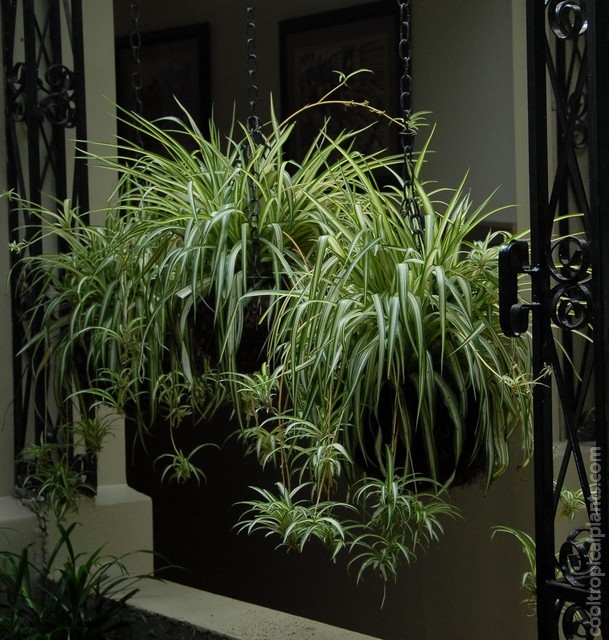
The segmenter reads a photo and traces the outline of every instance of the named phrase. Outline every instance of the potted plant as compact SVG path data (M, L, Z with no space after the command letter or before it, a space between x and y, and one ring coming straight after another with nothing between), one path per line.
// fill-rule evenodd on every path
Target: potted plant
M521 433L525 460L530 452L528 342L503 340L498 328L495 236L478 243L467 241L468 232L487 215L486 203L473 211L462 184L453 192L429 191L420 178L427 146L418 154L411 196L419 202L426 223L422 246L416 244L408 221L400 213L403 191L397 169L403 156L358 153L353 145L357 131L331 137L322 129L300 164L289 160L283 151L295 125L272 118L271 134L256 142L248 131L223 143L213 125L206 137L187 114L184 120L166 118L163 126L133 115L134 126L161 145L162 152L147 150L125 141L118 154L100 159L119 174L115 198L101 225L88 224L67 204L60 213L37 212L45 234L62 240L71 251L26 257L24 285L37 293L28 317L41 319L41 331L34 328L27 348L40 353L42 363L53 366L59 398L75 397L87 404L91 397L136 414L143 433L157 415L163 417L171 432L168 474L180 481L201 475L191 456L206 442L185 453L178 440L177 429L188 417L208 418L221 403L230 402L241 420L240 433L264 466L277 465L277 488L259 487L258 499L248 501L241 528L278 533L283 544L296 549L317 538L330 548L332 557L347 548L360 576L371 567L385 579L395 576L401 560L411 561L418 547L439 536L441 515L455 515L455 508L445 501L445 490L465 465L482 458L488 483L508 467L508 438ZM239 362L239 347L252 339L244 333L248 326L257 331L255 354L263 353L254 367ZM436 201L448 192L447 203Z
M430 533L440 530L436 515L454 511L441 501L443 489L466 478L469 466L484 472L487 485L509 467L509 439L519 436L525 462L531 454L529 340L514 341L502 337L498 323L497 240L503 234L491 234L481 242L467 240L471 230L491 213L486 202L474 210L462 184L455 189L430 191L420 178L428 145L424 146L414 168L414 192L424 214L425 232L420 247L415 240L408 220L401 215L401 185L379 188L369 176L334 208L327 233L319 237L309 268L286 296L275 299L268 354L271 366L263 376L245 377L243 386L251 421L243 435L263 464L278 467L278 491L259 490L259 500L250 501L244 527L279 534L284 545L299 546L315 535L323 539L329 535L325 521L316 529L314 513L332 522L337 532L331 548L349 547L360 574L369 567L377 568L385 578L394 574L400 559L408 559L421 537L422 522ZM357 164L357 154L335 146L345 160ZM301 515L308 526L299 526Z
M79 402L81 415L87 415L98 401L135 415L143 434L160 415L174 432L183 421L205 419L230 397L238 408L233 372L255 370L267 333L261 322L261 303L267 305L275 294L259 296L258 291L285 293L306 271L318 237L325 233L342 191L334 188L337 179L355 189L364 175L382 169L389 160L371 154L355 164L335 154L335 144L349 144L355 134L346 132L330 143L322 131L301 163L296 164L285 158L285 147L295 124L272 122L272 132L260 144L244 127L239 141L232 132L224 143L213 123L205 136L186 112L183 120L171 117L154 123L135 115L125 116L143 139L156 142L144 148L126 139L110 152L104 147L95 159L119 175L111 205L91 222L67 201L56 212L23 204L40 230L31 241L63 249L26 255L26 246L11 247L23 254L20 273L28 338L25 350L42 365L37 375L44 376L52 369L57 401L62 406L68 397ZM182 469L179 478L196 471L173 438L175 456L169 460Z

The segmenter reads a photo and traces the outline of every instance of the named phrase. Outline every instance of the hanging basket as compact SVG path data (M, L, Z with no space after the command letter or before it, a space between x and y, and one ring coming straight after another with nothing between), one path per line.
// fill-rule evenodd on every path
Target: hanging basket
M433 452L437 469L435 477L421 428L417 427L418 396L414 383L405 383L398 392L389 381L382 386L378 406L371 409L363 419L362 441L355 444L355 462L368 475L378 475L383 473L383 457L387 446L394 452L396 464L420 478L432 478L442 485L467 486L483 479L487 470L484 453L475 444L475 431L478 418L476 414L476 398L471 389L467 394L467 410L463 422L463 437L460 445L461 453L457 459L455 451L457 432L461 427L455 425L447 407L441 396L436 396L434 407ZM395 407L400 394L400 404L405 405L408 417L406 425L396 420Z

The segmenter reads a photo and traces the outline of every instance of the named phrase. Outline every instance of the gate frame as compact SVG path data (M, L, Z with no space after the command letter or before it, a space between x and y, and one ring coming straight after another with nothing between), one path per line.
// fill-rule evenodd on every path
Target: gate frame
M609 113L609 7L604 0L578 0L560 3L556 0L527 0L527 46L531 227L531 266L519 269L531 275L533 319L533 377L541 382L534 387L535 489L535 519L538 637L545 639L592 637L609 633L609 540L603 536L609 533L609 474L607 417L609 409L609 296L603 294L609 290L609 146L609 122L601 115ZM565 76L572 69L557 62L563 42L576 42L580 37L585 39L580 71L587 95L588 158L589 162L588 211L584 211L584 242L572 235L562 243L564 263L556 261L555 252L562 242L553 240L552 235L561 207L568 207L569 180L577 181L573 129L580 103L579 98L569 105L570 85ZM557 549L554 525L567 464L573 458L587 506L588 526L573 532ZM592 359L583 362L581 383L573 376L564 358L558 357L553 332L557 327L568 352L571 347L574 317L567 314L580 315L595 326ZM579 437L588 382L594 394L595 445L602 455L585 466ZM567 427L567 448L555 488L554 463L553 395L558 395ZM559 140L556 166L548 153L548 141L552 125L547 116L552 98L556 100ZM562 27L582 33L562 38L551 27L558 27L558 17L564 20ZM554 394L547 375L549 368L561 394ZM560 82L566 90L562 96L556 90ZM548 96L546 81L555 90Z

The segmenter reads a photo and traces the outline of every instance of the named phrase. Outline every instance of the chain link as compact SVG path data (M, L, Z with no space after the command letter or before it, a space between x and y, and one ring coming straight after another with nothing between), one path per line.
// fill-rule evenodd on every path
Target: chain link
M247 9L246 21L247 21L246 31L247 43L247 62L249 81L247 96L249 107L249 115L246 123L248 130L254 137L257 144L260 141L261 131L261 124L257 112L259 93L258 87L256 81L257 65L256 42L256 33L255 14L256 0L250 0Z
M133 62L134 67L132 75L132 85L134 96L134 111L138 116L143 116L143 109L142 90L143 86L142 75L142 67L140 54L142 42L140 24L140 13L139 0L130 0L129 8L131 23L130 44L132 52ZM138 126L136 133L136 142L141 148L143 144L141 133Z
M247 6L246 18L247 64L249 79L249 85L247 93L247 98L249 106L249 113L246 123L247 129L250 135L250 140L246 143L245 152L246 163L250 163L253 153L252 146L260 143L262 137L260 120L257 114L257 110L259 94L256 78L257 69L255 12L256 0L250 0ZM252 262L253 278L259 277L259 256L260 252L259 231L259 220L260 208L255 181L254 167L250 167L250 176L248 180L249 197L247 211L250 227L250 249Z
M414 195L413 156L414 141L416 133L411 124L412 116L412 94L410 0L397 0L400 11L400 31L398 52L403 65L403 73L400 80L400 104L403 120L403 129L401 135L403 154L402 182L403 190L403 199L401 207L401 215L408 219L416 246L419 251L423 250L424 228L424 219L417 200Z

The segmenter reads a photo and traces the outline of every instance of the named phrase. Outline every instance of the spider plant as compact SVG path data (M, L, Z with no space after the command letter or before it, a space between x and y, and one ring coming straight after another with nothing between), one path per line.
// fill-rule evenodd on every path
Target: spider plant
M386 580L396 576L400 563L412 561L418 548L426 546L442 532L441 517L457 515L454 507L446 501L445 488L462 479L464 470L476 463L484 469L487 485L509 467L509 438L520 437L525 462L531 454L529 352L528 337L516 342L502 337L498 321L497 242L503 235L491 233L484 241L468 241L468 234L492 212L487 201L475 209L462 184L453 190L430 191L420 178L428 146L424 146L414 167L414 190L425 220L425 234L420 246L415 239L409 221L400 214L403 192L396 175L395 186L379 187L372 176L359 173L357 188L335 178L342 192L323 213L327 231L318 238L307 269L285 295L274 297L267 355L270 364L258 374L239 377L243 405L250 418L242 437L264 466L275 466L278 474L277 492L257 487L258 499L248 502L241 528L278 535L281 545L298 549L315 537L329 547L332 557L347 548L360 579L365 570L374 569ZM360 160L354 151L335 145L335 151L356 174Z
M527 559L528 569L523 572L521 578L521 588L527 592L527 597L522 601L529 609L532 616L537 614L537 590L536 541L531 535L519 529L507 526L493 526L492 538L498 533L506 533L515 538L520 545L523 553ZM556 515L556 519L565 518L571 523L575 520L576 515L585 508L582 489L571 490L564 486L560 492L559 508ZM579 537L578 544L580 548L585 549L589 547L592 539L589 535L579 536L580 533L584 533L585 529L576 529L570 536ZM556 556L555 576L557 580L564 579L562 559L559 551Z
M487 484L505 471L509 463L509 438L518 432L526 460L530 454L531 439L529 427L530 393L528 338L516 342L503 337L498 326L497 232L478 242L467 240L472 229L493 212L486 202L474 209L462 183L453 191L428 192L419 176L425 160L426 146L414 166L416 195L425 218L425 234L421 247L414 240L410 225L400 214L400 188L378 189L368 177L360 176L360 188L348 190L334 209L330 231L318 239L310 270L300 278L289 294L276 302L269 353L281 371L279 413L318 423L322 415L352 460L382 468L386 444L402 468L451 484L457 471L482 458ZM353 154L339 149L346 162L356 164ZM276 420L276 429L283 429L281 420ZM444 204L437 199L448 194Z
M440 517L457 513L443 493L461 468L482 457L489 482L507 469L509 438L520 430L526 458L529 452L528 341L502 339L498 326L495 235L475 244L466 236L487 214L487 202L474 210L462 184L453 191L429 191L420 178L427 147L417 156L413 189L426 223L422 246L415 242L409 222L400 215L403 193L396 167L404 157L356 152L354 132L331 136L322 129L301 162L289 161L284 152L295 122L272 119L270 133L260 141L245 130L223 142L213 125L206 137L187 114L155 123L133 115L131 124L155 144L144 149L124 140L116 153L96 158L119 175L114 199L101 226L89 223L67 203L58 213L32 210L42 229L37 238L55 239L71 251L24 257L23 289L35 293L27 314L31 329L26 349L42 363L41 374L52 368L60 401L71 395L90 408L91 398L134 411L143 429L161 415L171 431L170 469L163 475L180 480L203 477L192 461L193 452L182 452L176 430L187 418L204 419L226 400L233 403L247 448L279 472L275 490L260 487L240 525L248 531L262 530L279 535L282 544L296 549L315 538L328 546L333 557L346 548L359 577L372 568L386 580L442 531ZM243 362L243 347L255 343L253 363Z
M346 191L339 185L350 184L355 189L364 176L398 160L364 155L356 164L335 150L348 147L355 134L345 132L330 142L321 131L302 162L296 164L285 158L284 149L295 124L282 125L273 117L270 135L256 142L244 127L238 141L232 132L225 142L212 124L206 136L186 112L183 119L168 117L155 124L135 115L126 117L144 140L155 141L144 148L124 139L113 153L105 147L94 159L119 174L115 194L101 224L90 222L67 202L55 212L23 204L37 228L33 241L63 247L66 251L32 252L21 260L22 289L31 299L25 317L30 333L25 349L40 366L39 375L46 375L51 367L60 404L69 396L81 402L83 415L97 402L106 402L121 412L128 408L144 431L159 416L166 418L172 433L178 478L193 476L188 453L183 453L172 432L187 419L198 421L210 414L235 391L233 372L257 369L266 331L260 321L264 305L290 288L308 271L311 252L316 251L317 239L328 232ZM13 246L26 254L28 246Z
M76 522L65 528L58 523L59 539L46 562L38 563L28 547L17 553L4 550L0 552L0 637L17 640L46 639L96 640L111 637L113 631L124 626L126 622L122 619L128 602L139 590L136 584L146 576L130 576L124 565L124 558L104 555L102 547L89 554L79 554L75 552L71 538Z

